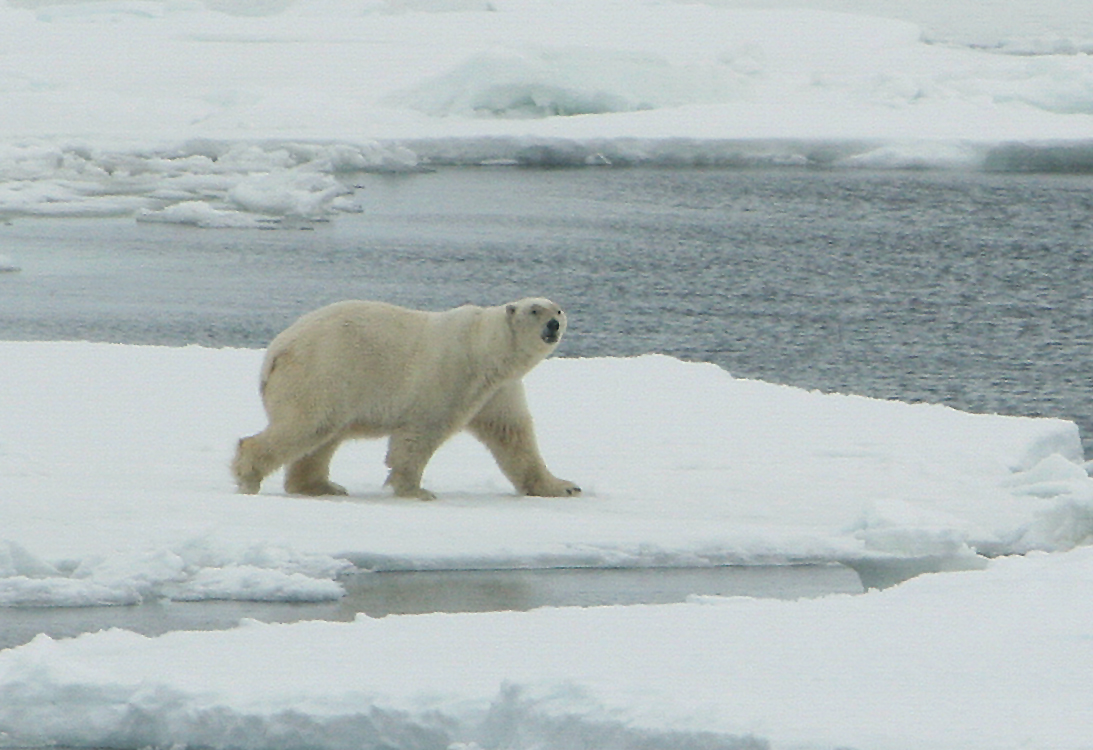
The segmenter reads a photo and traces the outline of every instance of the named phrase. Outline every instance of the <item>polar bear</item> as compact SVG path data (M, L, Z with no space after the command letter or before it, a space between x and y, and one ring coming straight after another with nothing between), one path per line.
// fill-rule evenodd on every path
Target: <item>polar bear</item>
M386 464L390 470L386 482L397 496L435 499L435 495L420 486L424 468L438 447L454 433L466 429L488 447L502 471L520 493L539 496L572 496L582 492L575 483L554 477L547 469L538 448L521 378L555 350L567 326L565 313L549 299L530 298L495 307L464 306L443 312L412 310L377 301L342 301L304 315L271 342L261 370L261 396L270 423L261 433L240 439L232 468L240 492L255 494L265 476L287 463L284 486L288 494L345 495L345 488L328 480L329 462L341 442L348 438L389 436Z

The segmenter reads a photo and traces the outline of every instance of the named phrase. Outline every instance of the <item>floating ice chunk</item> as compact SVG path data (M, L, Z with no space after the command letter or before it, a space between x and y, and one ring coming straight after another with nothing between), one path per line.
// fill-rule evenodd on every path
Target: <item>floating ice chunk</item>
M207 203L199 201L186 201L158 210L143 209L136 216L137 221L153 223L165 223L186 225L204 228L256 228L270 224L269 220L264 221L261 217L235 210L222 210L214 208Z
M294 602L335 600L345 594L336 577L353 566L344 560L316 554L302 554L282 545L261 543L238 549L203 536L170 547L117 552L78 559L70 573L40 560L14 542L0 543L0 606L67 606L71 607L137 604L151 599L277 601Z
M70 216L136 215L139 221L173 223L212 228L266 227L279 223L283 217L321 219L335 211L360 211L350 196L354 190L336 176L360 172L407 172L420 170L418 155L404 146L377 142L324 144L289 142L259 144L195 139L170 148L147 152L119 152L90 149L77 144L36 143L0 146L0 213L7 215Z
M836 165L869 169L951 169L964 168L973 169L981 167L986 155L985 150L980 146L962 142L937 141L889 144L841 160Z
M33 578L22 576L0 578L0 607L48 607L55 606L76 607L136 605L142 602L143 598L138 590L123 583L116 585L104 584L97 581L74 579L65 577Z
M297 154L306 158L309 168L326 173L338 173L368 171L375 172L393 172L412 171L418 168L418 157L411 149L396 144L384 145L374 142L362 145L338 144L316 146L312 145L294 144L293 149Z
M21 269L10 256L0 254L0 273L11 273L20 271Z
M89 599L99 584L115 596L167 597L214 577L225 596L231 569L246 566L335 582L345 557L372 569L401 570L480 567L705 565L864 561L887 575L904 559L903 573L977 561L972 551L994 556L1032 548L1063 550L1089 535L1093 516L1093 481L1084 475L1079 434L1073 423L1057 420L967 414L948 408L821 393L733 377L713 364L686 363L664 356L548 360L528 377L528 396L544 446L576 475L588 477L589 503L504 502L510 489L487 452L469 436L456 437L436 456L436 482L450 488L450 500L428 509L380 501L333 503L269 494L257 502L231 493L223 457L245 426L263 419L253 382L261 351L125 346L67 342L0 342L0 413L5 414L1 459L3 534L61 571L42 579L10 565L8 586L27 592L46 579L57 586L54 603ZM382 479L383 443L357 442L337 470L357 493L374 498ZM59 433L37 414L80 414L79 429ZM126 459L144 468L120 479L116 467ZM551 395L564 391L581 397L563 405ZM103 532L90 536L83 530L96 522ZM212 525L217 536L189 531ZM589 429L573 431L576 416Z
M349 188L328 175L294 170L252 176L245 178L228 191L228 199L245 210L264 214L308 218L323 218L334 198L353 192Z
M336 600L344 596L345 590L334 580L314 578L300 573L286 573L282 571L248 565L234 565L229 567L203 569L186 582L167 591L171 599L179 601L232 600L281 602L312 602Z

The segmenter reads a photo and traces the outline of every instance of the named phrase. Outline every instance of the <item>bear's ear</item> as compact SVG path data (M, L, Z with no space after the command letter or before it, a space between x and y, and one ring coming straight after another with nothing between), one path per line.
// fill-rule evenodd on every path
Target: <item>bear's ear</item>
M511 316L515 314L517 309L516 305L511 303L506 306L506 310L507 314Z

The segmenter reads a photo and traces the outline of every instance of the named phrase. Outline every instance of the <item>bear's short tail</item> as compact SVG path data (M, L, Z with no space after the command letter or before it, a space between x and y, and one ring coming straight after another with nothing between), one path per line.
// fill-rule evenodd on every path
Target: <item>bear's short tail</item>
M260 394L264 398L268 383L283 353L280 353L273 356L269 357L264 361L260 377L260 384L259 388Z

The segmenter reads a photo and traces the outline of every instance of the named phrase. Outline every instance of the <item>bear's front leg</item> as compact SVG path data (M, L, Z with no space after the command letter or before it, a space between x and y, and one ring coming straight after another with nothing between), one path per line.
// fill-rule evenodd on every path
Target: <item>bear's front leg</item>
M404 430L393 433L390 437L386 461L390 471L385 483L392 488L396 496L416 498L423 500L435 500L437 495L421 487L421 481L425 466L443 441L445 434L441 431L414 431Z
M546 471L545 475L541 475L534 480L526 483L522 490L524 495L543 497L567 497L578 496L582 494L581 487L570 481L558 478Z
M556 477L547 468L538 449L531 416L527 407L522 382L516 381L501 388L480 410L468 425L468 430L490 450L501 470L519 492L530 496L560 497L581 495L581 488L573 482Z

